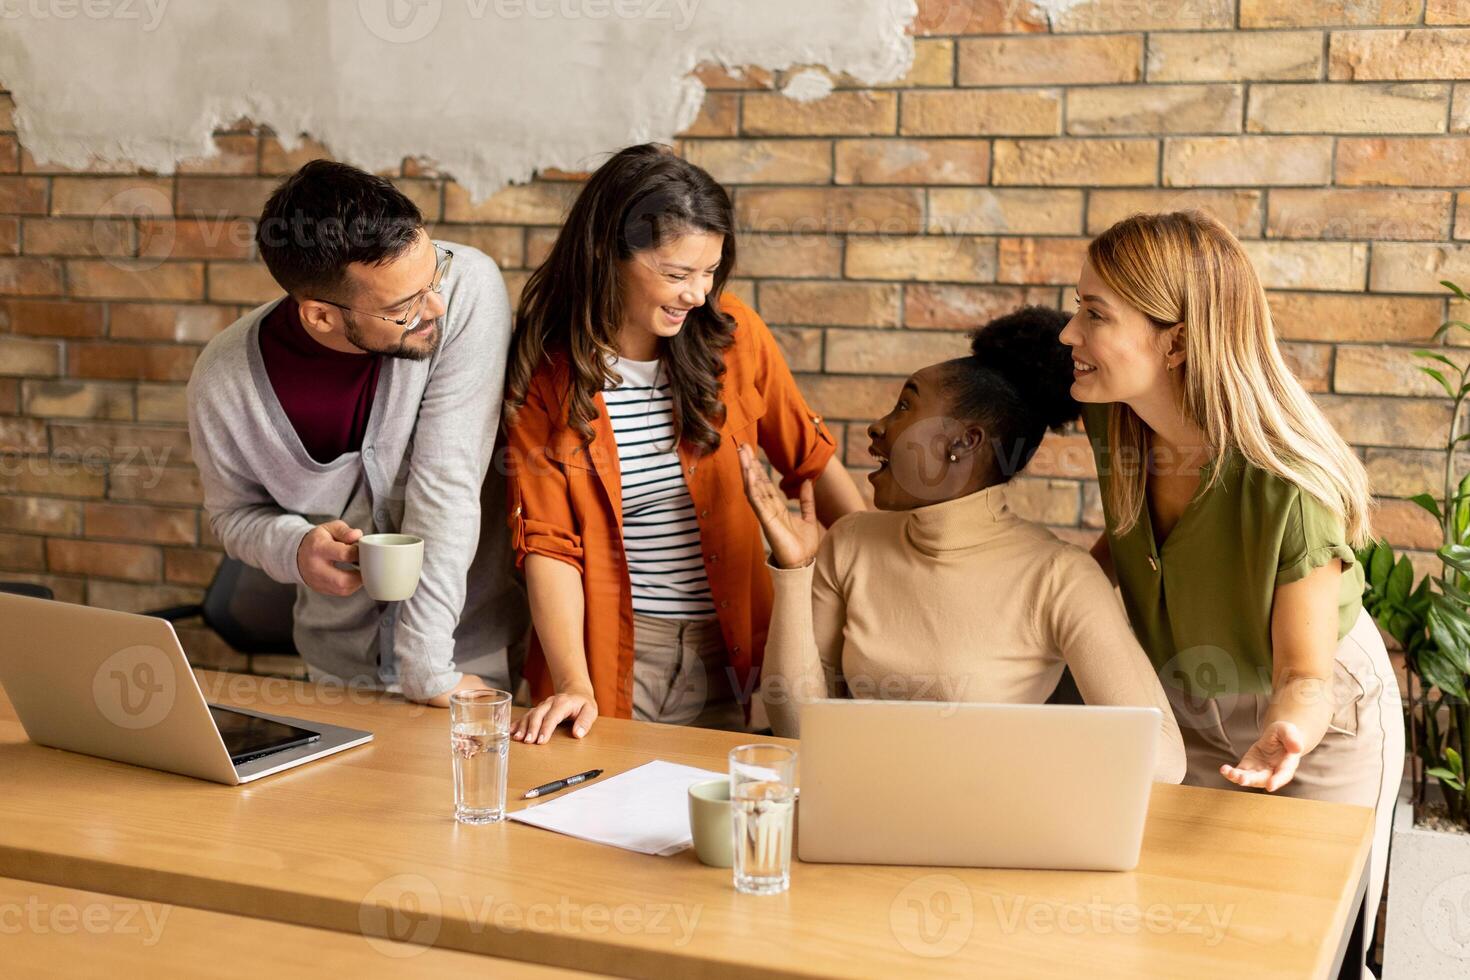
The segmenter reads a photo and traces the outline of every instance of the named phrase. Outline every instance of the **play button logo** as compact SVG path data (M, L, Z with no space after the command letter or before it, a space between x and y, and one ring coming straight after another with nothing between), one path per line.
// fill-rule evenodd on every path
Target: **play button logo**
M385 41L400 44L414 43L426 37L438 25L442 12L443 0L359 0L358 4L360 16L370 32Z

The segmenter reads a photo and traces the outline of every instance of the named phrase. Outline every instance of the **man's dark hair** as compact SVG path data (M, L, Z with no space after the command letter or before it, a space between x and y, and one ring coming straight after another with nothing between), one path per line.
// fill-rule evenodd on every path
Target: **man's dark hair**
M346 298L346 268L352 263L378 264L399 257L412 245L424 223L420 209L388 180L345 164L320 159L308 163L278 186L265 205L255 234L261 256L276 282L291 295L303 298Z

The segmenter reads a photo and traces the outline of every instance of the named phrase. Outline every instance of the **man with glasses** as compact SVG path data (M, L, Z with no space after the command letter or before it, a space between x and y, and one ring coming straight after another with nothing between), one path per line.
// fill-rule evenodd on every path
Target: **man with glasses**
M411 700L445 706L452 691L491 686L513 689L529 621L523 593L512 574L504 512L504 479L488 471L498 426L512 319L503 280L493 260L472 247L431 241L418 208L388 181L343 164L314 160L281 184L265 205L255 236L263 261L287 295L251 311L211 341L195 366L188 393L191 438L211 527L228 553L298 588L294 639L315 681L397 689ZM424 565L416 592L406 601L379 604L366 595L355 563L359 537L385 531L423 537Z

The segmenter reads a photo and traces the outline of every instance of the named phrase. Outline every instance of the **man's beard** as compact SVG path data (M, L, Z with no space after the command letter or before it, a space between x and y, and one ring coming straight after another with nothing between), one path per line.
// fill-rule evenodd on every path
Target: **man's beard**
M386 347L374 347L361 333L354 319L350 316L344 319L344 336L352 344L362 350L379 355L415 361L427 360L437 352L441 339L440 322L437 318L430 322L429 330L433 334L430 342L423 346L409 346L409 341L421 338L423 333L405 334L396 344Z

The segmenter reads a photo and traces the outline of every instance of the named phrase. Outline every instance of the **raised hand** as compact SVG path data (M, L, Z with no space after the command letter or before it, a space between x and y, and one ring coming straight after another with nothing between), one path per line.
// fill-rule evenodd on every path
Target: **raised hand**
M810 563L817 553L822 534L822 528L816 517L814 490L811 481L804 481L799 492L800 516L795 516L788 510L786 498L772 483L749 445L744 445L739 450L747 499L761 524L772 550L772 558L777 566L786 569L802 567Z

